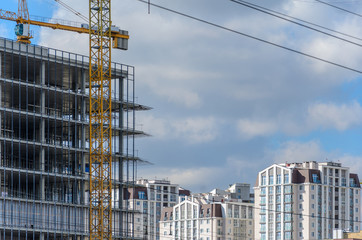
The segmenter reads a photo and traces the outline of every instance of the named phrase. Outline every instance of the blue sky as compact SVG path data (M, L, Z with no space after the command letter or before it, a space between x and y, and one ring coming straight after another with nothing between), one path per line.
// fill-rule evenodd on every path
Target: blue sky
M152 7L149 15L146 5L135 0L113 1L112 10L113 23L130 32L129 51L123 52L112 51L113 60L135 66L138 102L153 107L151 111L139 113L137 117L137 126L153 136L137 140L138 155L154 165L139 167L137 176L147 178L166 178L194 192L209 191L215 188L225 188L236 181L254 184L257 172L274 163L300 161L338 161L353 168L354 172L362 174L362 153L361 149L362 129L362 80L359 74L323 63L198 22ZM261 38L353 68L362 69L362 55L358 47L300 27L241 6L226 0L173 1L165 0L151 0L151 2L185 13ZM268 1L252 0L253 3L358 37L362 37L361 18L329 7L311 0L282 0ZM36 36L33 43L88 55L88 37L83 35L33 27ZM28 0L30 15L81 21L76 16L50 0ZM339 0L331 3L362 14L362 1ZM63 0L69 5L87 16L88 1L82 0L77 1ZM14 39L13 30L14 24L0 21L0 35ZM12 0L1 4L1 8L16 11L18 1Z

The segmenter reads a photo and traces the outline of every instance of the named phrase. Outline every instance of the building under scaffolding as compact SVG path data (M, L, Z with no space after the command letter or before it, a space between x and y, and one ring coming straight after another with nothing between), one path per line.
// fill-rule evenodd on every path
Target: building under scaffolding
M0 239L78 239L88 239L89 191L89 130L88 57L58 50L31 45L23 45L10 40L0 38L0 156ZM135 110L148 110L149 108L135 103L135 84L134 67L113 63L112 68L112 149L113 161L112 166L113 200L113 239L134 239L133 233L127 230L134 220L133 212L123 205L123 189L130 182L134 182L135 162L140 160L135 154L135 136L145 134L135 129Z

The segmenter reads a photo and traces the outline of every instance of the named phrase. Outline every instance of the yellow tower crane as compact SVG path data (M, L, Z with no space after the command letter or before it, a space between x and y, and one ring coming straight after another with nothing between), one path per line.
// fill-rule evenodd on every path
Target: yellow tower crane
M0 9L0 19L15 21L17 22L15 30L18 41L24 43L29 44L32 36L28 25L34 25L76 32L89 34L89 91L90 147L90 205L89 220L90 240L112 240L112 183L111 179L112 159L112 151L111 144L112 140L111 111L111 48L113 39L113 48L127 50L129 37L127 33L111 25L111 0L89 0L89 25L85 24L79 27L30 19L26 0L18 0L18 13L7 11Z
M112 135L111 121L112 123L111 106L111 0L89 0L89 84L90 108L89 112L90 118L90 217L90 240L112 240L112 183L111 179L112 159L112 149L111 145Z

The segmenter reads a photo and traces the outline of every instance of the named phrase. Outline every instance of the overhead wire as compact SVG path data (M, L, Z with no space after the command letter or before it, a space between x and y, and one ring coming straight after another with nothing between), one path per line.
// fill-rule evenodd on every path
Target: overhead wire
M338 31L313 23L312 22L303 20L280 12L263 7L246 1L240 0L231 0L231 1L245 6L253 9L273 16L298 25L318 32L338 39L344 41L360 46L361 45L350 41L322 31L308 26L291 20L290 19L292 19L323 29L348 37L353 38L357 40L361 40L362 42L362 38L361 38L348 34ZM284 18L284 17L291 18L289 19Z
M324 4L331 7L335 8L348 13L355 15L359 17L362 17L362 15L351 11L337 6L320 0L314 0L322 4Z
M302 55L309 58L323 62L328 64L348 70L354 72L361 74L362 74L362 70L360 70L337 63L315 56L311 54L307 53L288 47L254 36L235 30L215 23L196 17L168 8L153 3L149 3L151 6L179 15L193 20L201 22L205 24L237 34L246 37L277 47L282 49ZM147 1L143 0L135 0L137 1L148 4L148 3Z

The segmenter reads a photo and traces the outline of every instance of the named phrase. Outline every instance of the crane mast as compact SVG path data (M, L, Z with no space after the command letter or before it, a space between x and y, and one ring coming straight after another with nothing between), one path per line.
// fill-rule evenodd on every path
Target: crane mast
M111 46L112 41L111 36L111 0L89 0L89 90L90 144L90 214L89 218L90 228L90 240L112 240L112 183L111 179L112 175L112 151L111 142L112 138L111 115Z

